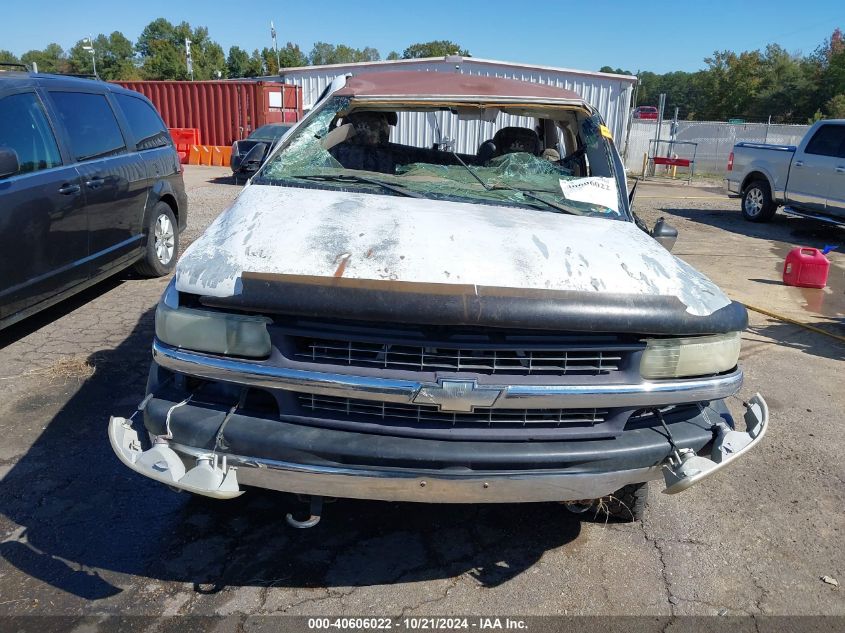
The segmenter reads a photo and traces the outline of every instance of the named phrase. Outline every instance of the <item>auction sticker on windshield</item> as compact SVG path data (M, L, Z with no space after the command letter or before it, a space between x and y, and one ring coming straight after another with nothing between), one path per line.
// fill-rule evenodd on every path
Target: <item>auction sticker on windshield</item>
M618 213L618 197L614 178L606 177L588 177L571 180L560 179L560 187L564 197L570 200L601 206Z

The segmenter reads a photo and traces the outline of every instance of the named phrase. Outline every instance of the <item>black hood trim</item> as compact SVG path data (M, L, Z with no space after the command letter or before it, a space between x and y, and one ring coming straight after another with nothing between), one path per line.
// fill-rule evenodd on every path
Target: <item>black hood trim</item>
M713 334L744 330L748 325L747 311L741 303L733 302L705 316L691 315L677 297L671 296L490 287L453 284L439 284L272 274L243 273L241 294L229 297L202 296L199 301L206 306L250 312L293 315L302 317L440 325L453 325L678 336Z

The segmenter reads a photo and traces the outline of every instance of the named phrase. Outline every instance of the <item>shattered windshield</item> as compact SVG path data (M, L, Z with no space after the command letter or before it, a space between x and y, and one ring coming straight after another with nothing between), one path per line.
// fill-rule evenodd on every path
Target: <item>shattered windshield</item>
M463 104L432 104L418 105L370 103L346 97L332 97L297 128L289 139L265 163L253 183L326 188L434 199L523 206L564 213L619 219L626 217L614 167L609 133L599 117L574 108L531 106L467 106Z

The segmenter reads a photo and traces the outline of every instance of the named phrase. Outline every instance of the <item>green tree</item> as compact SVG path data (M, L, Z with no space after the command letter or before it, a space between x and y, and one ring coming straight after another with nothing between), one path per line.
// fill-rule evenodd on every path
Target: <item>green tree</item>
M68 65L66 55L61 46L55 43L50 43L42 50L32 50L28 51L21 56L21 62L29 65L36 64L39 72L46 73L60 73L68 71Z
M228 67L227 60L222 48L219 44L210 39L208 29L202 26L193 28L186 22L174 25L164 18L158 18L146 26L139 37L136 48L141 59L141 67L145 77L151 79L178 79L182 80L190 78L187 70L185 46L185 38L191 41L191 52L193 63L194 79L201 80L215 79L228 76Z
M825 105L826 112L829 118L845 119L845 94L839 94L829 100Z
M401 57L399 53L395 51L391 51L387 56L386 59L389 60L396 60L401 59Z
M320 65L376 61L380 59L379 52L374 48L370 47L366 47L362 49L357 49L344 44L333 45L325 42L316 42L309 55L309 60L312 65Z
M20 59L10 51L6 50L0 50L0 62L9 63L21 63Z
M98 76L105 80L127 80L140 78L140 73L135 63L135 48L131 41L121 33L116 31L109 35L100 34L94 39L93 44ZM89 44L86 39L77 42L68 52L68 65L71 72L82 74L89 74L93 72L91 53L83 48Z
M282 68L286 68L306 66L308 63L308 58L302 51L298 45L291 42L287 42L286 46L279 50L279 56Z
M261 74L268 75L277 75L279 70L274 49L267 47L261 49L260 54L263 71Z
M316 42L309 54L309 60L311 65L325 65L334 63L335 48L333 45L323 42Z
M250 76L250 56L248 52L237 46L232 46L229 50L227 60L228 77L233 78L241 78Z
M245 76L254 77L270 74L270 72L264 56L260 50L255 49L250 57L250 68L249 73Z
M461 48L459 44L446 40L436 40L428 42L412 44L403 51L402 57L405 59L412 59L434 57L444 57L450 55L460 55L465 57L470 56L469 51Z
M228 77L228 68L225 54L221 45L217 42L209 41L200 48L199 62L195 61L195 77L199 79L220 79Z
M599 72L605 73L609 73L627 75L633 75L630 71L619 68L613 68L609 66L605 65L600 68Z
M275 75L279 74L279 68L278 64L281 63L281 68L300 67L308 64L308 59L301 50L298 45L288 42L285 47L278 50L278 60L274 49L267 47L263 48L259 54L262 70L257 74L270 75Z
M751 105L749 114L752 119L766 120L769 115L776 122L785 122L804 119L811 115L816 102L812 95L815 88L800 56L789 53L777 44L769 44L762 53L761 62L761 81L755 99Z
M358 61L371 62L380 61L380 54L378 50L372 47L365 47L358 52Z

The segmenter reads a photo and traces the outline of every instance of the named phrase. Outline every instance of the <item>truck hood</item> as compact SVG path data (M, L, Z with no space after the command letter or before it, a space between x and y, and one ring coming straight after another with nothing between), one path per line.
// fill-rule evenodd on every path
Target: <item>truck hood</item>
M706 276L671 254L631 222L579 216L530 209L300 188L248 185L231 206L186 251L176 267L175 285L179 291L212 297L232 297L243 292L242 274L256 273L524 289L663 296L678 299L690 315L707 316L731 302Z

